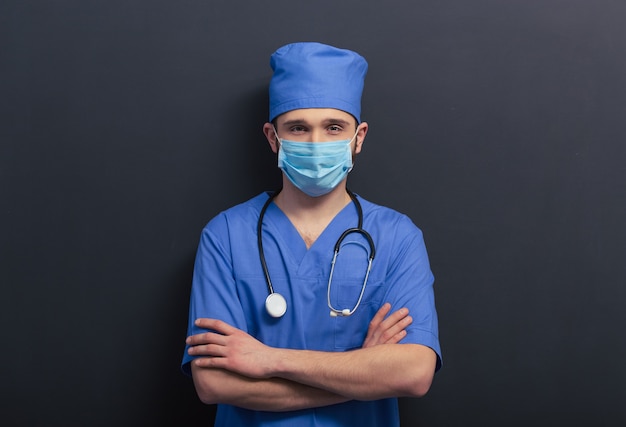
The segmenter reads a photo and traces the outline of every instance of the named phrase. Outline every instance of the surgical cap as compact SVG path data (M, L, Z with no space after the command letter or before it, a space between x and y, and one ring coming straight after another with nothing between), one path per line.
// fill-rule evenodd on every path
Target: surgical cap
M352 115L360 124L361 97L368 65L363 57L352 51L314 42L304 42L285 45L271 55L270 64L274 73L269 86L270 109L269 120L271 121L281 114L295 109L312 108L331 108L344 111Z

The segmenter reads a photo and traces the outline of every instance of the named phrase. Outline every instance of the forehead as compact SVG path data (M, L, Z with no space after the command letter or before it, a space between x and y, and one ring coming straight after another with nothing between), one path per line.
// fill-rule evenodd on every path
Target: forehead
M356 124L356 120L352 115L341 110L328 108L311 108L309 109L298 109L289 111L280 115L277 119L277 124L280 125L287 123L302 123L311 125L332 123L347 124Z

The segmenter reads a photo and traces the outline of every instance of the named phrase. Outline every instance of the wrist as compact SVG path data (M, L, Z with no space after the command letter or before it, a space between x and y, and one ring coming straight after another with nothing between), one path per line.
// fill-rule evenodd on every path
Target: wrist
M271 377L283 377L283 375L286 371L287 361L289 354L288 350L280 348L272 348L268 355L266 369L268 378Z

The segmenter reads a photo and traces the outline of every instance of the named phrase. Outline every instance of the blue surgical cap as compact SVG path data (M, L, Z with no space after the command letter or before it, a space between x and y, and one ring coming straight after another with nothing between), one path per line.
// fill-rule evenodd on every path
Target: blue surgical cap
M270 109L269 120L271 121L281 114L295 109L312 108L331 108L344 111L352 115L360 124L361 97L368 65L363 57L352 51L314 42L304 42L285 45L271 55L270 64L274 73L269 86Z

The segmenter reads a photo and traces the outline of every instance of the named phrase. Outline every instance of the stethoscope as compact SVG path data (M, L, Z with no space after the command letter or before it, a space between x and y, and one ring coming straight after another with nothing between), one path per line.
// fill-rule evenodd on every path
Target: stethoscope
M327 288L327 302L330 312L330 317L345 316L349 316L353 314L360 305L367 283L372 264L375 254L375 246L372 238L369 233L362 228L363 218L363 213L360 203L355 195L349 189L347 191L357 210L358 216L358 227L346 229L339 237L334 247L334 255L332 261ZM331 302L331 288L334 269L338 254L342 243L347 236L354 233L362 234L368 242L370 250L367 269L361 290L357 301L353 308L336 309ZM279 190L271 194L261 210L258 221L257 228L257 236L260 260L264 273L269 293L265 302L265 306L268 313L271 317L278 318L282 317L286 311L287 305L285 298L279 293L275 292L271 282L264 254L262 238L262 224L265 213L268 207L272 201L280 191Z

